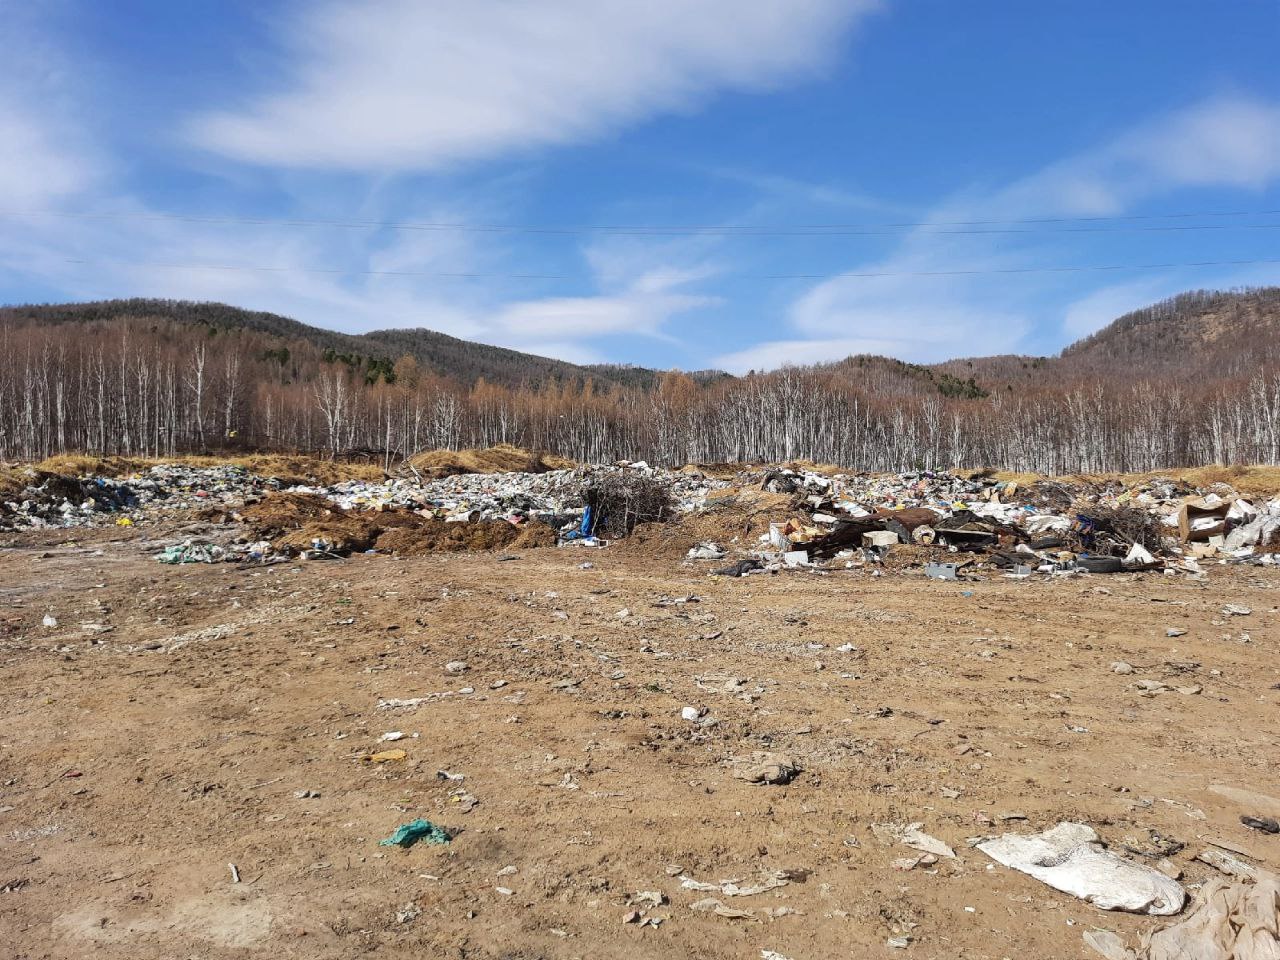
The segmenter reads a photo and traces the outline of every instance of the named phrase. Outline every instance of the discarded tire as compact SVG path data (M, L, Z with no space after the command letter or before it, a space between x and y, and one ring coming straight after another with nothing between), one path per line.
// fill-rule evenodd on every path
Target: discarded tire
M1123 563L1120 558L1103 556L1086 556L1078 558L1077 565L1078 569L1088 572L1097 573L1115 573L1123 571Z

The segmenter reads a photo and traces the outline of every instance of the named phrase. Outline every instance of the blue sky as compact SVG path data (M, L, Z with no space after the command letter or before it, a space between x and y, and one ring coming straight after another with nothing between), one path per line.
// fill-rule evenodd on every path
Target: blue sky
M924 0L546 0L191 3L0 0L0 303L147 296L219 300L349 332L411 325L577 361L747 371L873 352L919 361L1008 352L1048 354L1133 308L1187 288L1280 283L1280 263L1221 263L1280 260L1280 5L1271 0L1036 3ZM1069 271L1060 268L1209 262L1218 265Z

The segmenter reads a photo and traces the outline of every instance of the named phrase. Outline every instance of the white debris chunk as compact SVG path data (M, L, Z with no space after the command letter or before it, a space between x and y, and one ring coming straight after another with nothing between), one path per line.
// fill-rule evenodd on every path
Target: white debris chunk
M1008 834L978 843L977 848L997 862L1025 873L1060 891L1073 895L1102 909L1166 916L1178 913L1185 903L1186 892L1179 883L1153 869L1118 856L1103 848L1094 830L1084 824L1064 822L1039 834L1026 835Z

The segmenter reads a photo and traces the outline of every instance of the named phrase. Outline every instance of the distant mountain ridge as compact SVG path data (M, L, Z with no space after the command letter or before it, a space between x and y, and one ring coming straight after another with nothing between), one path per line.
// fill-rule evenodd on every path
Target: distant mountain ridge
M994 391L1088 376L1105 378L1177 372L1218 375L1280 360L1280 286L1224 291L1191 291L1124 315L1102 329L1066 347L1057 357L1011 355L955 359L926 366L878 356L856 356L816 366L834 375L871 376L890 394L907 395L936 392L948 397L980 398ZM216 303L142 298L94 302L0 307L0 323L44 325L158 319L215 329L246 329L285 341L303 341L323 351L365 357L388 366L405 355L415 358L421 369L468 387L481 380L500 386L538 388L550 383L580 386L587 382L651 390L666 372L631 365L582 365L466 340L422 328L381 330L363 334L348 334L312 326L284 316ZM702 385L733 379L721 371L701 371L686 375Z

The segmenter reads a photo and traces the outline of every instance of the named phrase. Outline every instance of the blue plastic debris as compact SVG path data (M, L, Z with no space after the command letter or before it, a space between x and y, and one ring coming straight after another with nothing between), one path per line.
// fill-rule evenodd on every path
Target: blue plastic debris
M452 837L443 829L424 819L417 819L408 823L400 825L390 837L379 841L379 846L386 846L395 845L407 848L420 841L435 844L443 844L451 842Z

